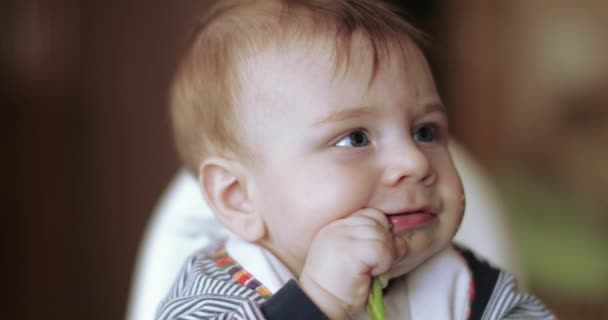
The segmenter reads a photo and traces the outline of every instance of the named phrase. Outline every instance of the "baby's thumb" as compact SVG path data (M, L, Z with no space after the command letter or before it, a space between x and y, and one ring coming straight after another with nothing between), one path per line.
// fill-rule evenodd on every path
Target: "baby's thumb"
M395 252L395 258L394 265L397 265L407 254L407 243L403 238L399 237L393 237L393 244ZM392 274L397 270L391 270L387 272L378 276L378 277L381 282L383 289L387 286L390 279L396 275Z

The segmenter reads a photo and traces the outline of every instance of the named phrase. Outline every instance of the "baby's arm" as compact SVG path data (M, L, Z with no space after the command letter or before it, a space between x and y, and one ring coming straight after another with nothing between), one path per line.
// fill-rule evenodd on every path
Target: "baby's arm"
M348 319L350 313L361 310L364 306L369 295L372 278L389 270L395 261L406 255L406 243L400 238L394 237L390 231L390 225L385 215L377 209L366 208L358 211L348 217L334 222L324 227L317 235L312 242L305 265L299 280L303 290L318 307L323 312L331 319Z
M216 267L216 262L204 254L193 256L184 267L167 298L160 305L156 316L157 320L181 319L187 317L194 319L320 319L326 317L333 319L348 319L348 313L360 310L365 303L369 294L371 277L384 273L390 268L395 260L405 255L405 243L401 240L395 240L389 230L389 224L383 213L374 209L362 209L348 217L334 222L323 228L312 242L306 262L298 284L293 279L267 300L252 296L251 290L243 290L242 286L230 280L230 275Z

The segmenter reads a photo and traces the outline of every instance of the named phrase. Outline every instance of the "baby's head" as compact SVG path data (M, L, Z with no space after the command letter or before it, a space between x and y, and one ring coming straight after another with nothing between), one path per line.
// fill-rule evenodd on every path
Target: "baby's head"
M448 150L448 127L446 115L426 61L417 44L419 33L385 4L377 0L295 0L223 1L202 22L175 78L171 102L178 149L187 166L198 175L203 194L215 215L230 230L246 240L260 244L271 251L298 276L304 263L311 242L319 230L329 223L347 217L361 208L374 208L386 213L393 226L393 232L406 238L408 254L403 263L411 269L449 244L460 223L464 208L462 187Z

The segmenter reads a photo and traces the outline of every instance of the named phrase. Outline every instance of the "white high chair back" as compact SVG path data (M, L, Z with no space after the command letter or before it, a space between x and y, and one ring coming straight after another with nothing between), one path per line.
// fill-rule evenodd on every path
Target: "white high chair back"
M203 247L215 239L226 236L228 232L214 217L205 203L199 189L197 180L182 168L169 185L152 215L140 248L133 277L127 313L127 320L153 320L157 306L169 289L186 258L195 251ZM478 256L485 258L495 265L514 273L522 286L522 276L518 258L515 252L508 219L500 205L494 188L480 168L462 147L452 143L451 147L453 158L462 178L467 197L467 208L461 228L456 237L456 241L474 250Z

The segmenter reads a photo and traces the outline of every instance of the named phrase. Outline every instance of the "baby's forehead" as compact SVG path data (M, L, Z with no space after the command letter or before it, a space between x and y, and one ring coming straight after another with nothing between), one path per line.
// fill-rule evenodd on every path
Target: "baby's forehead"
M434 84L428 74L426 61L420 51L412 44L405 47L393 46L383 55L376 66L371 44L363 37L354 37L350 54L344 61L337 61L334 45L326 38L316 42L295 41L290 45L284 44L279 47L272 47L258 52L242 64L244 69L241 84L240 105L258 113L259 109L266 110L265 106L282 106L278 108L268 108L268 112L294 112L289 108L297 99L300 108L305 106L309 109L316 109L322 106L363 106L373 102L384 101L383 97L378 96L377 86L391 87L394 92L420 92L424 95L435 97ZM396 93L393 98L400 95Z
M375 84L377 75L386 70L391 70L390 74L394 77L401 77L400 73L410 72L414 69L426 68L426 62L422 53L412 41L390 43L385 51L375 52L372 42L363 34L355 34L349 44L348 52L341 54L336 47L338 43L331 36L325 35L316 38L298 39L260 50L241 63L241 91L249 91L249 97L256 96L271 96L279 94L283 88L296 86L304 92L314 86L316 90L326 90L325 94L329 96L338 85L355 82L360 91L364 92ZM325 88L318 88L320 83L326 84Z

